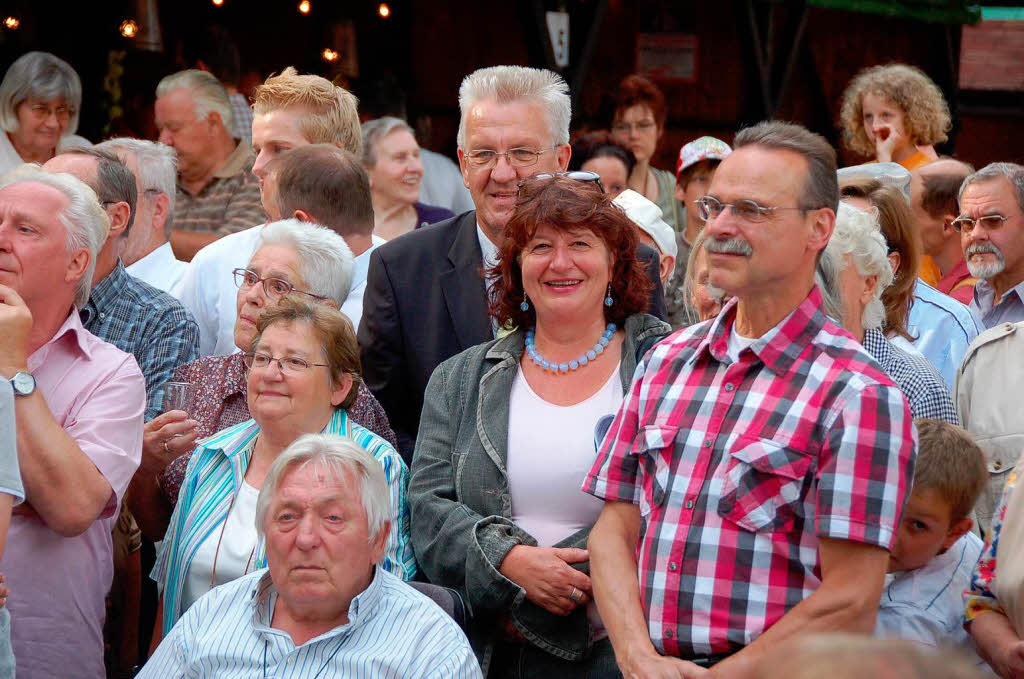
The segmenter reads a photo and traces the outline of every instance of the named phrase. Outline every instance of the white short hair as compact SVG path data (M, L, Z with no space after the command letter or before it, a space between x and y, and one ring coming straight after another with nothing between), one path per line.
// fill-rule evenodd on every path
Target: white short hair
M1008 180L1013 190L1019 209L1024 213L1024 166L1013 163L1003 162L994 162L967 176L962 183L958 193L958 203L962 202L962 196L966 188L972 184L997 179L1002 177Z
M83 276L76 284L74 306L80 310L88 301L97 256L108 238L110 227L110 218L100 204L94 191L86 184L69 173L49 173L36 164L24 164L0 178L0 190L13 185L24 183L41 184L59 190L68 200L68 205L58 217L67 232L67 250L69 254L83 247L91 254L89 264Z
M173 148L162 143L133 138L123 137L106 140L94 147L98 149L111 151L124 162L126 153L134 156L141 190L137 200L142 201L142 192L155 191L168 196L168 214L164 233L169 239L173 220L173 213L176 199L177 157Z
M885 320L885 309L881 299L883 291L893 282L894 276L888 256L888 248L880 229L877 210L866 211L855 208L841 201L837 212L834 230L817 268L822 277L819 283L826 301L825 308L830 315L841 317L841 304L839 289L839 275L847 266L846 258L847 254L861 277L874 276L878 278L873 300L866 305L861 321L864 330L880 328Z
M0 129L7 132L17 131L19 126L16 108L29 97L44 102L62 98L69 110L70 116L64 135L74 134L78 128L82 94L81 82L77 72L65 61L47 52L33 51L21 56L10 65L0 85Z
M386 116L365 122L361 124L362 142L362 165L369 170L375 166L377 159L376 149L378 142L396 130L406 131L415 138L415 133L405 120L390 116Z
M532 100L539 104L547 114L549 130L553 145L561 145L569 143L569 128L571 117L571 100L568 86L560 75L548 70L518 66L496 66L477 70L466 77L462 82L459 90L460 122L457 139L458 147L465 150L465 129L467 115L470 109L480 101L491 100L504 104L527 100Z
M333 300L341 307L350 291L355 271L355 266L353 254L343 238L331 229L292 218L266 224L261 231L259 246L275 245L293 248L298 256L301 269L300 273L310 293Z
M306 434L299 438L285 449L272 464L266 475L258 497L256 511L256 529L261 538L265 536L268 512L281 483L289 472L311 465L324 472L335 480L343 480L346 470L351 472L359 483L360 499L367 518L367 529L370 545L388 521L392 520L392 511L387 483L382 465L372 455L349 438L333 434Z
M176 89L187 89L193 97L195 117L199 120L204 120L212 112L218 113L222 124L229 133L235 128L231 104L228 94L222 83L210 73L195 69L189 69L166 76L158 83L155 95L159 98L166 96Z

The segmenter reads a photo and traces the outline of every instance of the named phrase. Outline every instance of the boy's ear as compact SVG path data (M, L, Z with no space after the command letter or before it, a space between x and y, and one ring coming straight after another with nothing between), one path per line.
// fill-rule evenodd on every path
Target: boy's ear
M955 522L951 526L942 544L942 551L949 549L952 545L964 535L972 529L973 521L969 517L965 517Z

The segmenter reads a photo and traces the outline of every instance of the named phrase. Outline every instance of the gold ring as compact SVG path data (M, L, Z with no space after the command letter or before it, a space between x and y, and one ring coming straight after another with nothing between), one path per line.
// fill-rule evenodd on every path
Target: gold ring
M166 454L170 454L171 452L168 447L168 442L166 439L163 443L163 447L164 451Z

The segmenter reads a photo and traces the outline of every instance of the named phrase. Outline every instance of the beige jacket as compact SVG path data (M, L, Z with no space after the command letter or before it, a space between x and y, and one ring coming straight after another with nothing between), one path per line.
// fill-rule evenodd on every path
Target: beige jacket
M987 531L992 522L1007 475L1014 467L1024 452L1024 322L1000 324L989 329L975 339L968 349L956 376L954 387L955 401L961 423L974 437L987 456L990 479L988 485L975 507L977 520L981 529Z

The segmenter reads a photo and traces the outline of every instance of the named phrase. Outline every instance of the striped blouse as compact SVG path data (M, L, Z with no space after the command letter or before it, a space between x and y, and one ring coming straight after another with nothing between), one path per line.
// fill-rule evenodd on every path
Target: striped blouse
M199 445L193 453L161 550L151 576L163 590L163 628L166 635L182 614L182 593L189 567L200 546L226 519L233 499L241 485L260 428L252 419L224 430ZM393 517L390 535L381 568L405 580L413 579L417 569L409 532L409 511L407 499L408 469L401 457L387 441L351 421L344 409L337 409L323 432L349 437L381 463L388 483ZM260 538L254 557L255 568L266 567L265 544Z
M288 633L272 627L273 615L279 596L267 570L256 571L208 592L184 615L137 676L143 679L163 679L171 677L234 679L251 679L255 677L338 679L405 677L421 679L481 679L481 671L466 636L454 621L426 597L379 568L369 586L352 600L348 610L349 621L296 647Z

